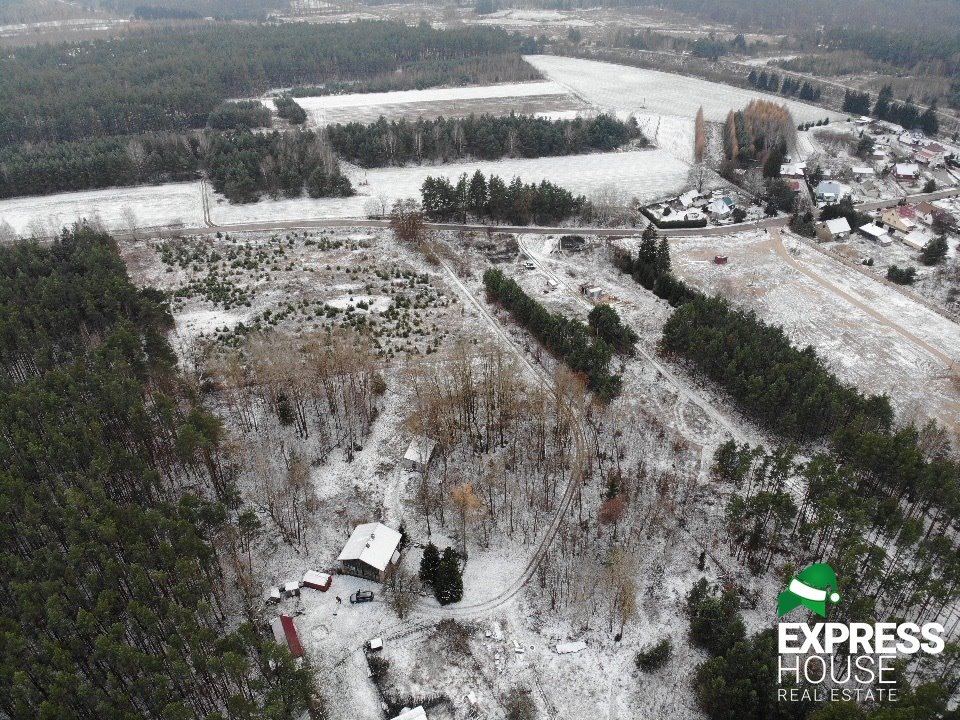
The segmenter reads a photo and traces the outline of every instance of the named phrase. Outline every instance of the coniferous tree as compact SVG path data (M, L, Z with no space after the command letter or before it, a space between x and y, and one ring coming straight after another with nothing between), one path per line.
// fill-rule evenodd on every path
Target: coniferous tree
M458 555L452 547L446 547L443 552L437 570L434 586L435 595L439 603L443 605L459 602L463 596L463 587L461 571Z
M424 549L419 570L419 578L425 584L435 587L441 558L437 547L431 540Z

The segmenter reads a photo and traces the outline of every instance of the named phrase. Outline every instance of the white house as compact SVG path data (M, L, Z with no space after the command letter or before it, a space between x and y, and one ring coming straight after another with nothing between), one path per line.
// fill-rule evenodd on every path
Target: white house
M690 190L678 197L678 200L681 206L685 209L690 207L695 201L701 197L700 193L695 190Z
M732 214L732 209L723 199L719 198L714 200L706 206L706 211L709 216L716 218L724 218Z
M855 166L851 168L853 175L858 177L858 178L871 176L874 175L874 169L868 166Z
M424 472L431 458L436 447L436 442L425 436L417 436L412 439L403 459L403 467L414 472Z
M851 195L851 189L846 185L837 181L825 180L819 183L815 189L814 193L818 202L835 203Z
M399 563L400 555L398 548L402 537L400 533L380 523L371 522L357 526L338 557L342 573L383 582L390 567Z

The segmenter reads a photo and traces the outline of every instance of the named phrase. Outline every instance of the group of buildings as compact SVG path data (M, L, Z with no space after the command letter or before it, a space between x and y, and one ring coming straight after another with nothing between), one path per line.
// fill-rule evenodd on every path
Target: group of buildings
M390 573L400 562L403 537L400 532L379 522L368 522L356 526L337 558L339 574L352 576L383 583ZM302 588L325 592L330 589L333 581L333 573L307 570L300 580L293 580L272 588L267 599L272 603L280 603L284 598L299 597ZM270 623L276 643L287 646L294 658L301 658L305 654L293 616L281 614ZM402 463L404 469L411 472L424 472L436 448L436 443L428 437L418 436L412 440L404 456Z
M734 213L741 200L734 194L728 191L717 190L704 194L695 190L690 190L674 198L642 208L644 214L659 227L668 227L679 224L687 226L705 226L709 223L718 224L726 224L733 221Z
M846 239L854 232L882 246L888 246L895 240L899 240L912 249L921 250L934 236L933 226L939 221L944 225L953 225L953 218L946 210L937 206L930 202L924 201L914 204L903 204L880 210L875 220L852 229L846 217L836 218L819 223L817 227L818 238L823 241L838 241Z

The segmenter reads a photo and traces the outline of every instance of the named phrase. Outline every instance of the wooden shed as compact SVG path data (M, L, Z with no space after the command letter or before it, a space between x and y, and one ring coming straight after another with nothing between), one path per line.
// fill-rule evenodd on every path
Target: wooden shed
M302 587L318 590L325 593L330 587L332 583L332 576L327 573L322 573L311 570L307 570L302 579Z
M282 615L272 621L271 626L276 642L287 646L294 657L299 658L303 656L304 652L293 618L287 615Z

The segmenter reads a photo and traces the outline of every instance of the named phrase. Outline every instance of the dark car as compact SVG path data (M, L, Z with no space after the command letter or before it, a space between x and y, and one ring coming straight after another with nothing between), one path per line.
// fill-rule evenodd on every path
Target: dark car
M374 592L367 590L358 590L350 596L349 600L351 604L370 602L374 600Z

